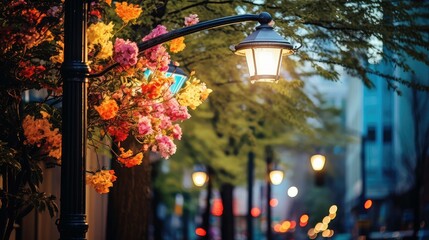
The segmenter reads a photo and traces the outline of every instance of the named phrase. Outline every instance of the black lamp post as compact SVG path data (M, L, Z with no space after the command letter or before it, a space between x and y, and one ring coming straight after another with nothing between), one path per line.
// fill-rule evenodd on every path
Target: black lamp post
M206 172L201 169L200 169L192 174L192 178L194 185L198 187L202 187L206 182L207 184L207 188L206 207L203 216L202 228L205 230L205 235L201 238L206 239L210 239L210 216L212 192L212 186L213 170L209 165L207 168L207 172Z
M64 61L61 68L61 72L63 80L63 123L61 183L60 210L60 218L58 222L58 227L61 239L85 239L88 228L85 211L85 170L87 139L87 78L101 76L120 64L114 64L95 74L89 74L89 67L87 63L87 38L86 34L88 6L88 1L82 0L65 0L64 43ZM247 56L248 63L253 64L253 70L250 74L253 80L274 78L274 80L278 80L278 65L270 69L275 69L277 73L269 73L257 64L265 63L256 58L265 51L259 51L259 47L269 50L280 49L276 63L280 65L282 55L294 53L292 45L277 34L269 24L273 18L267 13L262 13L258 15L247 14L221 18L203 22L167 33L138 44L140 52L173 39L207 29L248 21L258 21L261 25L257 28L256 32L245 39L242 44L236 45L237 53L252 54ZM272 51L267 53L273 56Z
M271 183L269 177L270 171L271 173L273 158L273 152L272 147L268 146L265 148L266 160L266 189L267 187L266 196L267 197L266 204L266 210L267 214L266 219L267 217L266 223L267 221L266 230L266 238L267 240L271 240L272 238L272 231L271 227L272 223L270 199L271 199Z
M271 202L270 204L271 198L271 184L277 185L281 184L282 181L284 176L284 172L274 167L274 163L273 161L274 155L273 150L271 146L266 146L265 150L266 160L266 189L267 187L266 195L267 201L266 199L267 223L266 238L267 240L271 240L272 238L272 229L271 224L272 226Z
M247 227L246 228L247 240L253 240L253 217L251 211L252 213L253 203L253 192L254 172L254 159L255 155L251 150L248 154L247 179L248 196L247 203L247 214L246 223Z

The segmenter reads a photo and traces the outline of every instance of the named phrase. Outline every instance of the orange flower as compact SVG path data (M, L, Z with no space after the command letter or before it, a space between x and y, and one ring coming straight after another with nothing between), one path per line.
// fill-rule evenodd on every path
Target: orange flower
M110 192L109 191L109 187L113 187L113 182L116 181L117 177L113 174L115 174L114 170L101 170L92 175L87 175L86 178L86 183L93 186L97 192L101 194Z
M180 38L173 39L170 44L170 51L173 53L177 53L183 50L187 46L184 43L184 37L178 37Z
M33 145L38 147L42 153L46 154L50 157L55 158L58 163L61 161L61 152L62 136L58 128L54 128L49 121L49 114L43 111L40 111L44 118L40 119L33 117L35 116L27 115L23 120L22 124L24 135L26 139L24 142L25 145Z
M132 150L128 150L127 152L124 152L124 148L120 148L121 153L119 157L118 156L118 161L125 165L125 167L131 168L132 167L136 165L140 165L142 162L143 157L143 153L141 152L133 156L133 154Z
M137 5L131 4L126 3L128 2L122 2L120 3L116 2L115 5L116 6L115 11L120 18L126 23L127 23L131 20L137 19L140 15L142 13L142 9Z
M105 0L106 4L107 3L110 7L111 5L112 0Z
M103 101L100 106L96 106L94 107L99 114L102 119L104 120L108 120L113 118L116 116L119 109L119 108L115 100L111 99L109 99L104 101Z

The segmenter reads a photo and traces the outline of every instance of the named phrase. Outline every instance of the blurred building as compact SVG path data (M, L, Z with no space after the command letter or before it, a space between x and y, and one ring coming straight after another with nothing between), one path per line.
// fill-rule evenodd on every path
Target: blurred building
M348 145L347 152L346 171L347 181L346 201L351 221L348 222L349 228L354 230L354 234L371 234L372 239L381 238L381 233L387 233L395 231L401 231L410 236L413 225L413 221L416 215L421 219L418 224L427 229L428 222L428 193L427 178L416 182L417 176L423 176L428 173L429 123L429 116L426 112L429 108L429 96L427 92L420 91L401 85L396 88L379 77L371 76L375 87L370 89L364 86L361 81L345 76L349 85L349 92L346 107L346 125L351 134L356 136L358 140ZM372 70L404 78L411 82L427 84L429 80L429 68L423 64L414 61L410 58L408 62L415 73L405 72L398 67L381 62L367 65ZM364 202L369 199L373 201L373 205L369 209L364 209ZM424 193L417 197L416 192ZM418 214L414 211L419 207Z

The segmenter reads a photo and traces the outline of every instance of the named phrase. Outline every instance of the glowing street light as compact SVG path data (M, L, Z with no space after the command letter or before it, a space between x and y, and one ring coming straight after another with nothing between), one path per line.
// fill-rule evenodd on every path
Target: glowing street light
M323 168L325 164L326 159L325 156L324 156L320 154L315 154L317 155L313 155L310 159L311 165L314 171L321 171Z
M202 171L197 171L192 173L192 180L195 186L200 187L202 187L208 180L208 176L206 172Z
M284 176L284 172L280 170L271 170L269 173L270 182L274 185L278 185L281 184L282 181Z

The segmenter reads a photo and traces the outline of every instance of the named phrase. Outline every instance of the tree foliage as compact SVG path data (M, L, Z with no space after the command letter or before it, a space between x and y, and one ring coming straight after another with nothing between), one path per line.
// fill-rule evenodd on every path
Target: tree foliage
M177 57L189 71L204 72L204 79L214 91L205 109L193 116L193 120L185 128L188 133L185 137L184 146L180 149L176 159L194 158L194 162L203 162L220 169L225 168L236 178L244 175L243 168L247 152L253 147L259 155L258 160L263 157L260 145L275 144L288 146L306 145L314 147L317 143L333 144L340 137L337 133L342 130L326 121L338 114L335 109L327 110L324 106L322 96L309 97L302 91L306 79L313 76L320 76L328 80L337 81L340 76L339 70L343 69L350 75L362 80L367 87L374 87L370 79L372 74L383 77L393 89L399 92L398 85L403 85L421 90L428 90L428 85L409 81L391 74L382 73L368 67L371 62L382 61L392 64L402 71L414 71L405 60L409 56L428 65L428 59L420 50L428 47L427 27L419 22L428 18L427 5L424 1L309 1L294 1L166 1L165 14L158 18L173 28L179 24L178 16L190 13L198 13L201 21L229 15L267 11L274 16L275 28L299 49L296 54L283 60L283 79L277 84L250 84L246 77L246 69L244 61L227 50L229 45L238 43L255 28L253 23L239 24L206 31L187 36L186 43L191 51L185 51ZM307 118L316 118L320 125L308 125ZM312 99L319 99L322 103L314 104Z

